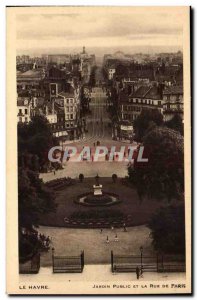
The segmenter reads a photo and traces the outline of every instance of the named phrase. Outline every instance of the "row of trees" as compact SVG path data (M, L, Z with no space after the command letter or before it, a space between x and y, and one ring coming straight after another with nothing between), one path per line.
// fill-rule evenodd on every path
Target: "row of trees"
M40 242L37 235L35 235L35 229L39 224L39 220L40 216L48 213L54 211L56 207L54 202L55 196L46 186L40 178L39 180L39 171L43 169L48 163L48 152L50 148L55 145L56 141L53 136L49 126L48 121L43 117L37 116L31 119L33 120L28 124L18 124L18 209L19 231L19 256L28 256L39 249ZM32 233L34 238L32 240Z
M154 215L148 226L152 229L153 243L156 250L167 252L184 253L185 249L185 239L184 228L185 224L184 213L184 149L183 128L182 121L179 116L175 116L170 122L164 122L162 116L158 110L145 110L141 114L134 123L134 128L136 135L136 139L140 144L144 146L144 151L143 156L149 160L143 163L137 161L137 155L134 155L134 164L128 167L128 173L130 182L136 187L140 202L152 198L162 202L163 206L158 213Z

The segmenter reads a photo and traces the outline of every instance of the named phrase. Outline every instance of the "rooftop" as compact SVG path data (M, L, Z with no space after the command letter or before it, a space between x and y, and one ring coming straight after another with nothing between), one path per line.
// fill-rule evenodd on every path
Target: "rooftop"
M74 91L69 91L71 92L62 92L58 94L60 96L66 98L73 98L74 96Z
M183 94L183 86L171 86L167 88L163 91L164 96L165 95L178 94Z
M25 98L24 99L18 98L17 101L17 106L28 106L29 104L29 99Z

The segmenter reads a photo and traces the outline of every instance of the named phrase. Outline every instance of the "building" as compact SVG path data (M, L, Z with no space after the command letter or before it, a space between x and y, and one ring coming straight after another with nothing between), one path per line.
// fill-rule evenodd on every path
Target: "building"
M52 64L53 66L53 64L58 65L70 63L71 56L68 54L52 54L45 56L45 60L46 59L48 64Z
M183 87L181 86L170 86L163 91L163 108L164 120L167 121L171 120L174 116L176 114L180 115L180 116L183 120Z
M50 124L56 124L57 122L57 113L55 111L54 106L54 102L50 103L47 103L46 106L45 115L47 119Z
M31 116L30 104L30 100L28 98L24 98L18 97L17 102L17 121L21 123L28 123L31 119L30 114Z
M42 80L44 79L45 75L44 71L35 69L33 70L29 70L25 72L17 72L17 91L24 90L40 89L41 87Z
M63 92L59 93L57 99L56 97L55 102L64 113L64 121L65 127L68 133L68 137L69 139L73 139L77 137L78 133L78 124L80 116L80 106L79 95L76 90L70 88L70 92Z
M108 79L111 80L112 80L116 71L117 70L113 67L110 67L108 70Z
M129 96L123 91L119 96L119 112L120 120L129 121L132 123L144 109L156 109L163 113L163 105L162 92L162 88L159 86L140 86L134 93Z

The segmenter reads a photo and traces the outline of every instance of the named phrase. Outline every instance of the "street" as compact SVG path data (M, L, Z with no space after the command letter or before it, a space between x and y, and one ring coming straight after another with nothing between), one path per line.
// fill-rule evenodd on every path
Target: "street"
M125 146L132 145L127 141L116 141L112 139L112 126L107 109L107 99L105 87L97 86L92 88L91 94L90 109L91 113L87 116L86 115L87 132L81 140L70 142L68 146L73 146L77 147L77 155L82 151L85 146L91 147L91 153L92 157L95 153L95 150L98 145L107 147L110 150L112 146L115 146L117 152L120 151L121 146ZM54 172L50 173L40 174L40 178L41 178L45 181L54 180L52 179L65 177L78 178L79 173L83 173L85 177L93 177L97 175L97 174L101 177L111 177L115 173L119 177L124 177L128 175L127 170L128 162L124 161L122 162L118 162L118 157L115 157L113 161L110 162L106 160L105 156L99 158L98 162L87 161L84 156L80 162L76 162L76 156L72 156L69 160L63 163L63 170L58 170L54 176ZM103 79L102 75L101 68L97 68L96 75L96 82L100 83ZM125 152L125 157L127 157L129 153ZM68 145L64 144L63 148Z

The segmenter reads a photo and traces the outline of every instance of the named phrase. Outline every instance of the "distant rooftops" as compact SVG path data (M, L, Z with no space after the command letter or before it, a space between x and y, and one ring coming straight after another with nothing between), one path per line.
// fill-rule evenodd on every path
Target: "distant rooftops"
M34 77L36 77L41 76L41 72L37 70L29 70L23 73L20 73L21 78L22 77L24 77L28 76L29 78L29 76Z
M167 88L163 91L164 96L165 95L176 94L183 94L183 86L171 86Z
M141 86L129 97L134 98L144 98L149 99L158 100L162 99L162 89L157 86L149 87L151 86Z
M74 90L72 90L68 92L62 92L57 95L64 97L65 98L73 98L74 96Z

